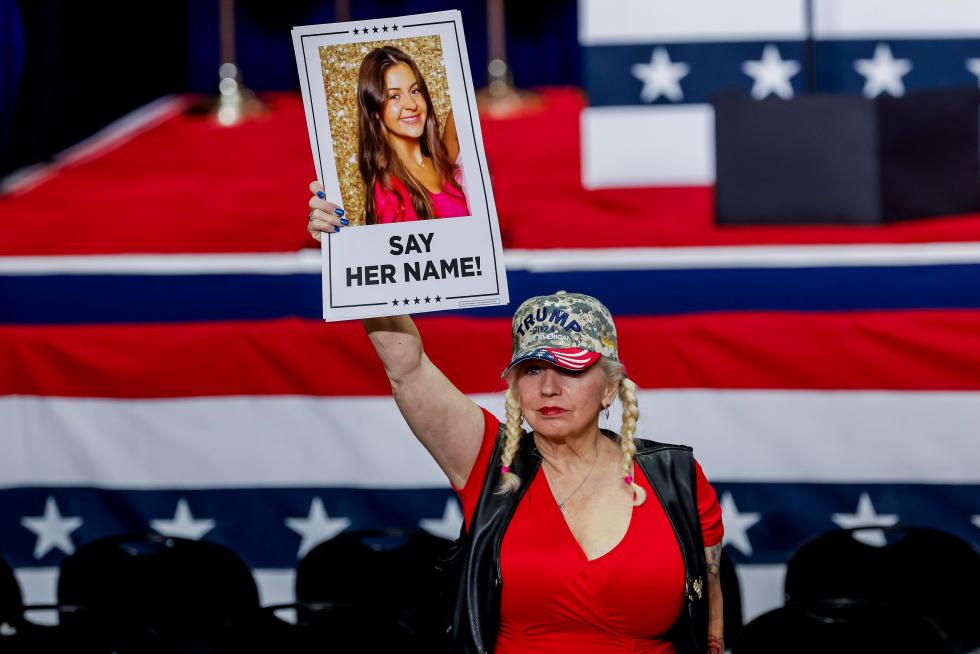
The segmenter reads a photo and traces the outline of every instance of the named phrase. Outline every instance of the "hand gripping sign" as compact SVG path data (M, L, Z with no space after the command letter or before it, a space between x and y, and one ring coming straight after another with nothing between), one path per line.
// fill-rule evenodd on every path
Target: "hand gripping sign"
M324 235L322 242L324 320L335 320L434 311L508 303L508 293L499 231L459 11L450 11L394 18L298 27L292 31L315 167L329 199L343 206L352 227Z

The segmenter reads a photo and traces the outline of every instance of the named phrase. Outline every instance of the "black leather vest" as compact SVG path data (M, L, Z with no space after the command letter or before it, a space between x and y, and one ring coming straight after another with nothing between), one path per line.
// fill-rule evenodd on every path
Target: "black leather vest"
M518 492L502 495L495 494L500 475L500 451L503 440L499 432L497 441L468 533L462 534L447 565L458 576L449 621L449 651L455 654L489 654L494 648L500 616L501 579L500 570L500 549L504 533L524 493L531 483L541 464L541 457L528 433L522 440L521 448L510 468L523 481ZM665 444L638 439L636 461L648 478L672 525L680 547L685 570L685 606L669 634L678 654L700 654L706 651L708 611L705 583L706 566L696 494L696 476L692 449L686 446ZM603 430L604 435L616 441L619 436Z

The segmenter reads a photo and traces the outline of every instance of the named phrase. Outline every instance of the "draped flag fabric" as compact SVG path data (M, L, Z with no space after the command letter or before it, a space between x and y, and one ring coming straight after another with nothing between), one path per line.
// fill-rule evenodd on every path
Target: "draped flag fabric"
M901 96L912 90L976 86L980 75L980 14L971 0L924 3L917 0L812 0L812 13L808 13L809 0L692 0L685 2L652 2L648 0L580 0L579 40L583 48L584 77L591 107L583 114L583 174L587 187L702 185L714 182L714 115L709 101L714 95L730 91L749 93L757 99L773 96L788 99L803 92ZM807 35L813 36L813 50L807 54Z
M418 527L452 538L462 520L452 489L396 412L386 377L359 323L321 323L319 257L305 234L306 186L313 172L298 98L271 95L267 117L227 130L182 111L182 98L164 99L47 166L7 180L0 206L5 233L0 242L0 554L15 567L29 602L53 601L58 564L80 545L106 535L145 531L210 540L232 547L255 570L265 603L290 600L295 563L316 544L343 531L373 526ZM954 217L871 230L770 228L716 232L705 220L710 188L589 193L579 182L575 127L582 100L568 91L546 91L540 114L485 123L488 157L499 201L510 287L516 300L561 289L593 294L607 303L618 323L622 361L639 388L641 436L692 445L723 506L727 543L743 579L747 618L779 603L785 561L802 542L836 526L904 523L936 527L980 543L980 218ZM427 354L464 392L502 416L501 371L510 359L510 306L418 318ZM616 412L603 425L618 428Z

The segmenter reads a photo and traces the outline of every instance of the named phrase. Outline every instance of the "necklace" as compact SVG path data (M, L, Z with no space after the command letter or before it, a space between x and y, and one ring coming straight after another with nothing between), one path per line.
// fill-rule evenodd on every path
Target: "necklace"
M558 504L559 511L564 515L567 511L567 502L584 486L585 482L589 479L597 464L599 444L597 440L593 461L588 472L579 483L574 490L562 499L555 498ZM543 459L557 470L558 469L549 459Z

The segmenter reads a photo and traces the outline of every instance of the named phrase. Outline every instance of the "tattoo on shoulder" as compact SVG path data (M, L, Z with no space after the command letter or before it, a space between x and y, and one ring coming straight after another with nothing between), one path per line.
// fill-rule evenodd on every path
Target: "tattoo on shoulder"
M708 575L717 578L720 576L720 569L722 544L720 543L706 549L706 559Z

